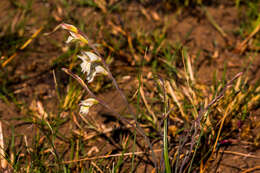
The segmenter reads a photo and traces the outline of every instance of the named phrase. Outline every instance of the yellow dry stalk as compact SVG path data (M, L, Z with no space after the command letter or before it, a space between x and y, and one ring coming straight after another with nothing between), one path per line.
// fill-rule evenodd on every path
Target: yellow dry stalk
M188 89L184 87L182 87L182 88L184 95L186 95L193 107L193 109L192 113L196 119L198 116L198 111L196 110L196 106L194 105L198 105L199 102L198 101L194 91L190 89L192 88L189 87Z
M31 43L33 39L37 37L41 31L42 31L43 27L40 27L37 31L36 29L36 33L35 31L32 36L19 48L19 50L23 50L24 49ZM18 54L16 51L15 53L2 63L2 67L4 67L15 58Z
M215 152L218 140L219 140L220 134L222 130L225 120L230 113L231 113L233 109L235 104L236 104L236 99L234 99L228 106L225 111L224 116L222 117L220 126L218 132L216 140L213 148L213 152L211 153L214 153Z
M188 116L184 113L182 105L180 103L178 98L176 94L178 93L174 92L174 91L169 81L166 81L166 92L170 94L173 100L176 104L178 107L183 118L185 118L186 121L190 121L189 120Z
M254 107L257 103L258 102L260 102L260 94L259 94L255 96L248 102L248 108L250 109Z

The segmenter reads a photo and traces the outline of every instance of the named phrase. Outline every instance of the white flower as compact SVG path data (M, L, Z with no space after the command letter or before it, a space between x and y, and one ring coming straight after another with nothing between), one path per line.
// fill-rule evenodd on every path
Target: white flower
M83 73L87 73L88 76L91 70L90 67L91 69L91 63L96 62L100 62L101 60L102 59L95 54L91 52L82 52L82 55L78 55L78 59L79 57L83 62L81 64L82 71Z
M80 70L84 73L88 73L86 74L90 73L91 63L86 56L82 55L84 56L78 55L78 59L79 57L82 61L82 63L80 65L82 70Z
M89 98L83 101L81 101L80 106L80 113L83 114L88 114L90 107L94 105L99 103L96 99L92 98Z
M82 60L81 67L83 73L87 73L87 79L88 83L91 83L93 80L96 74L100 73L101 74L107 75L108 73L105 69L105 68L100 65L101 58L95 54L91 52L82 52L82 55L78 55L78 59L79 58Z
M101 61L101 58L95 54L91 52L87 51L89 52L83 52L83 54L87 56L91 62L100 61Z

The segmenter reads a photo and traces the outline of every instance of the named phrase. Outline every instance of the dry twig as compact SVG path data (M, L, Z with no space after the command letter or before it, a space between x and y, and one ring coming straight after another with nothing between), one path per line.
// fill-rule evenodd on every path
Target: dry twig
M145 152L139 151L141 152L122 153L114 154L101 156L97 156L88 158L84 158L76 160L67 161L61 162L64 164L68 164L76 162L86 161L100 159L104 159L114 157L126 156L141 155L147 153ZM163 150L159 149L156 149L152 152L160 152ZM148 152L150 153L153 151Z

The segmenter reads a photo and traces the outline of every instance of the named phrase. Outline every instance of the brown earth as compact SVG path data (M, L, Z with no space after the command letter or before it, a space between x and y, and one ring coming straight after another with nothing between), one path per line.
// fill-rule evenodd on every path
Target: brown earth
M213 7L207 7L208 11L220 26L228 34L228 41L215 29L206 17L204 12L199 9L190 9L191 11L184 11L179 15L170 11L165 12L158 7L143 7L139 4L133 3L129 3L128 10L112 13L104 16L100 15L101 12L89 7L70 7L60 10L61 5L57 3L34 2L31 13L24 15L29 18L25 27L20 29L17 34L21 34L28 37L33 33L41 26L46 26L43 32L49 32L63 19L71 18L76 21L80 21L86 25L87 35L94 40L102 40L103 32L107 29L112 32L111 27L108 21L113 21L120 24L119 18L123 23L126 30L130 32L139 31L150 33L152 30L164 27L166 35L166 42L172 44L179 42L183 43L188 49L193 62L196 79L201 83L206 84L211 84L214 72L218 70L218 79L221 79L221 73L226 63L227 71L227 78L229 79L237 73L246 70L250 65L247 75L250 83L255 83L260 77L260 53L248 53L240 55L233 52L237 43L243 40L233 32L240 28L240 20L238 16L238 10L232 5L220 5ZM8 66L0 70L6 73L8 81L7 88L13 93L18 105L32 105L35 100L40 101L47 112L55 115L58 111L56 106L59 101L56 94L55 85L53 78L53 69L56 75L59 88L64 94L68 81L67 77L60 69L60 67L53 67L53 61L57 59L62 52L64 33L59 31L49 36L40 35L24 51L19 51L18 55ZM237 143L230 146L225 149L227 150L239 153L245 153L257 156L258 158L225 153L216 157L209 172L222 172L226 173L237 172L260 165L259 164L260 152L259 148L252 150L249 144L241 144ZM0 100L0 113L6 139L10 139L11 131L11 127L14 126L15 133L29 136L34 134L34 127L29 124L24 124L15 118L27 116L25 110L19 108L9 101ZM15 27L17 24L15 19L19 21L22 13L7 1L0 1L0 20L0 38L2 38L10 25ZM114 64L111 65L113 73L117 76L117 74L130 75L131 80L135 78L137 71L134 66L130 66L123 72L119 69L129 65L132 57L128 55L125 57L117 57ZM117 95L115 91L106 90L100 96L110 103L114 108L123 109L124 106ZM100 124L105 124L106 128L116 126L108 118L100 106L91 113ZM134 92L138 83L123 79L120 85L127 93ZM260 115L259 110L251 113L255 118L259 120ZM72 128L64 125L63 129L63 133L69 133ZM260 128L252 130L254 136L260 133ZM107 24L100 29L96 26L101 23ZM106 149L110 150L115 147L112 145ZM196 54L200 52L198 60ZM12 33L16 32L11 27ZM4 79L0 79L0 82L4 82ZM141 13L141 9L146 9ZM2 52L6 51L0 48Z

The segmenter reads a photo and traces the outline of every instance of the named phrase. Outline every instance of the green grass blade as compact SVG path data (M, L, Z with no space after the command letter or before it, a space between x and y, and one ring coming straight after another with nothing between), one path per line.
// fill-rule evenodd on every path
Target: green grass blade
M168 150L168 142L167 135L168 137L167 132L167 127L168 129L167 124L168 123L167 120L168 120L167 117L164 121L164 134L163 138L164 150L164 156L165 168L165 172L167 173L171 173L171 169L169 161Z

